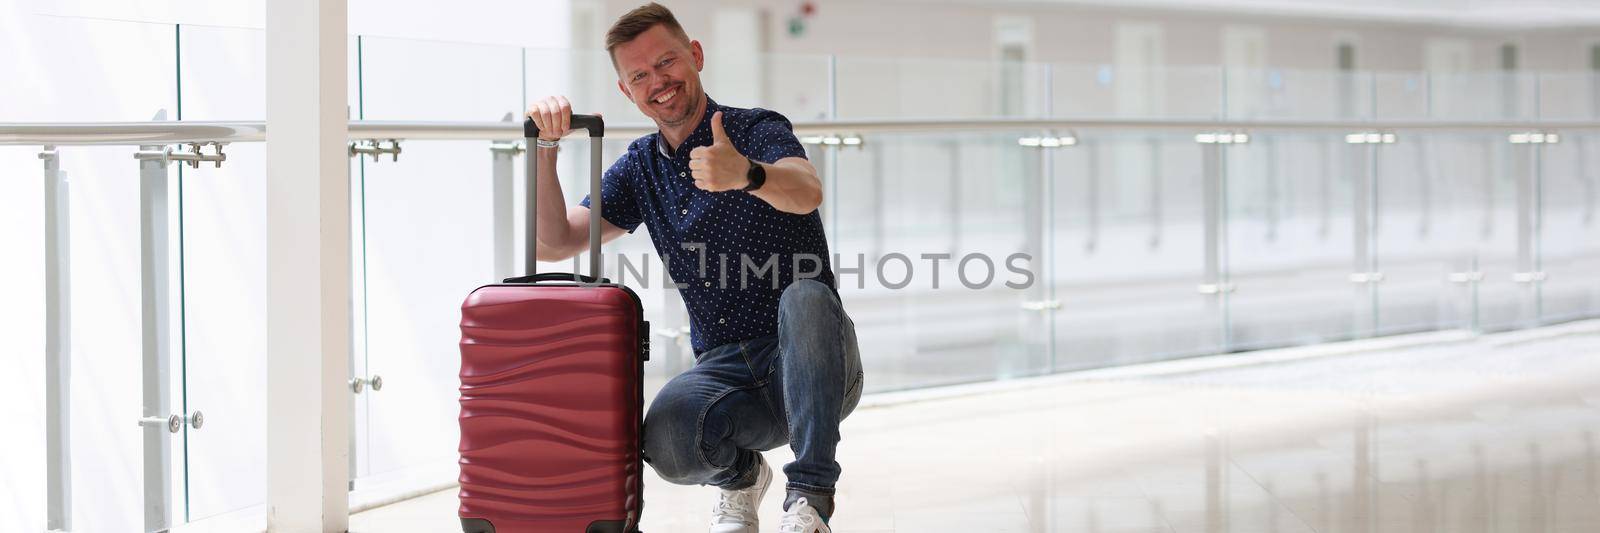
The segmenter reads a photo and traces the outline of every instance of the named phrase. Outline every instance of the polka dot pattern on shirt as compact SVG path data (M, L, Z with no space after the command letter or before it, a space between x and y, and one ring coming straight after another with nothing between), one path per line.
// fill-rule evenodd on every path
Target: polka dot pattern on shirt
M794 281L797 268L802 278L809 277L836 289L822 222L817 211L801 215L782 212L746 191L707 192L696 188L689 170L689 151L712 143L710 120L715 111L722 111L724 128L735 148L745 156L764 163L806 155L787 118L774 111L721 106L707 96L706 110L697 128L676 150L668 150L658 131L633 141L625 154L605 172L602 179L603 219L632 233L641 223L647 226L658 255L663 258L673 282L685 285L680 290L690 317L692 347L697 354L723 344L776 334L778 303L782 290ZM757 276L774 256L776 266ZM588 208L591 199L585 196L580 204Z

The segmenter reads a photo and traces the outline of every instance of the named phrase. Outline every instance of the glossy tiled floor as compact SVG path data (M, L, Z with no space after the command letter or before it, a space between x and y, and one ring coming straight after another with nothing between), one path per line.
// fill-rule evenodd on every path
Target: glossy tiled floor
M1154 377L1079 379L1051 377L1029 388L859 410L846 422L840 460L845 469L833 525L838 532L1342 532L1600 532L1600 335L1572 327L1567 336L1504 334L1456 343ZM357 532L456 531L454 489L354 515L350 529ZM714 488L671 486L651 476L647 482L645 530L651 533L704 531ZM775 530L779 498L774 492L761 507L767 531ZM781 449L766 456L776 465L792 458Z

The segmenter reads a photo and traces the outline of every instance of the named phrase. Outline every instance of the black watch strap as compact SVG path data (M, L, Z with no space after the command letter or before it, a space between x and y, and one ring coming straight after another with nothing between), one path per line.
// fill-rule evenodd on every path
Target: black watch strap
M747 191L753 191L758 189L763 186L766 180L766 173L764 168L758 162L753 159L749 159L750 166L747 175L748 184L740 190Z

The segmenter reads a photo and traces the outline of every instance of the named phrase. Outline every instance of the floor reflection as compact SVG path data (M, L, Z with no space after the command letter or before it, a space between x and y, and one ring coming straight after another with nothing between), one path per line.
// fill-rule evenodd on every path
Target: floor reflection
M846 473L840 483L835 532L1000 532L1175 533L1600 532L1600 493L1595 438L1600 422L1600 326L1586 333L1538 338L1491 336L1472 342L1227 369L1171 377L1090 381L1058 378L1016 390L860 410L846 422L839 459ZM705 531L714 493L710 488L673 486L648 477L644 523L649 532ZM442 531L454 526L454 490L356 515L351 531ZM767 531L776 528L779 497L769 497L761 507ZM792 456L780 448L766 455L776 465Z

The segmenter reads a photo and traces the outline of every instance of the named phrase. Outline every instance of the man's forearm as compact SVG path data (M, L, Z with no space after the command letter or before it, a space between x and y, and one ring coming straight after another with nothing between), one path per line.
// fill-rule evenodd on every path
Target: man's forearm
M781 211L794 214L806 214L818 209L822 200L821 183L814 170L809 163L791 158L782 160L771 164L763 164L766 174L766 180L762 187L750 193Z
M535 148L530 156L535 158L538 166L537 187L538 218L536 226L537 254L539 259L548 261L565 259L576 253L573 249L573 240L564 197L556 170L557 150Z

